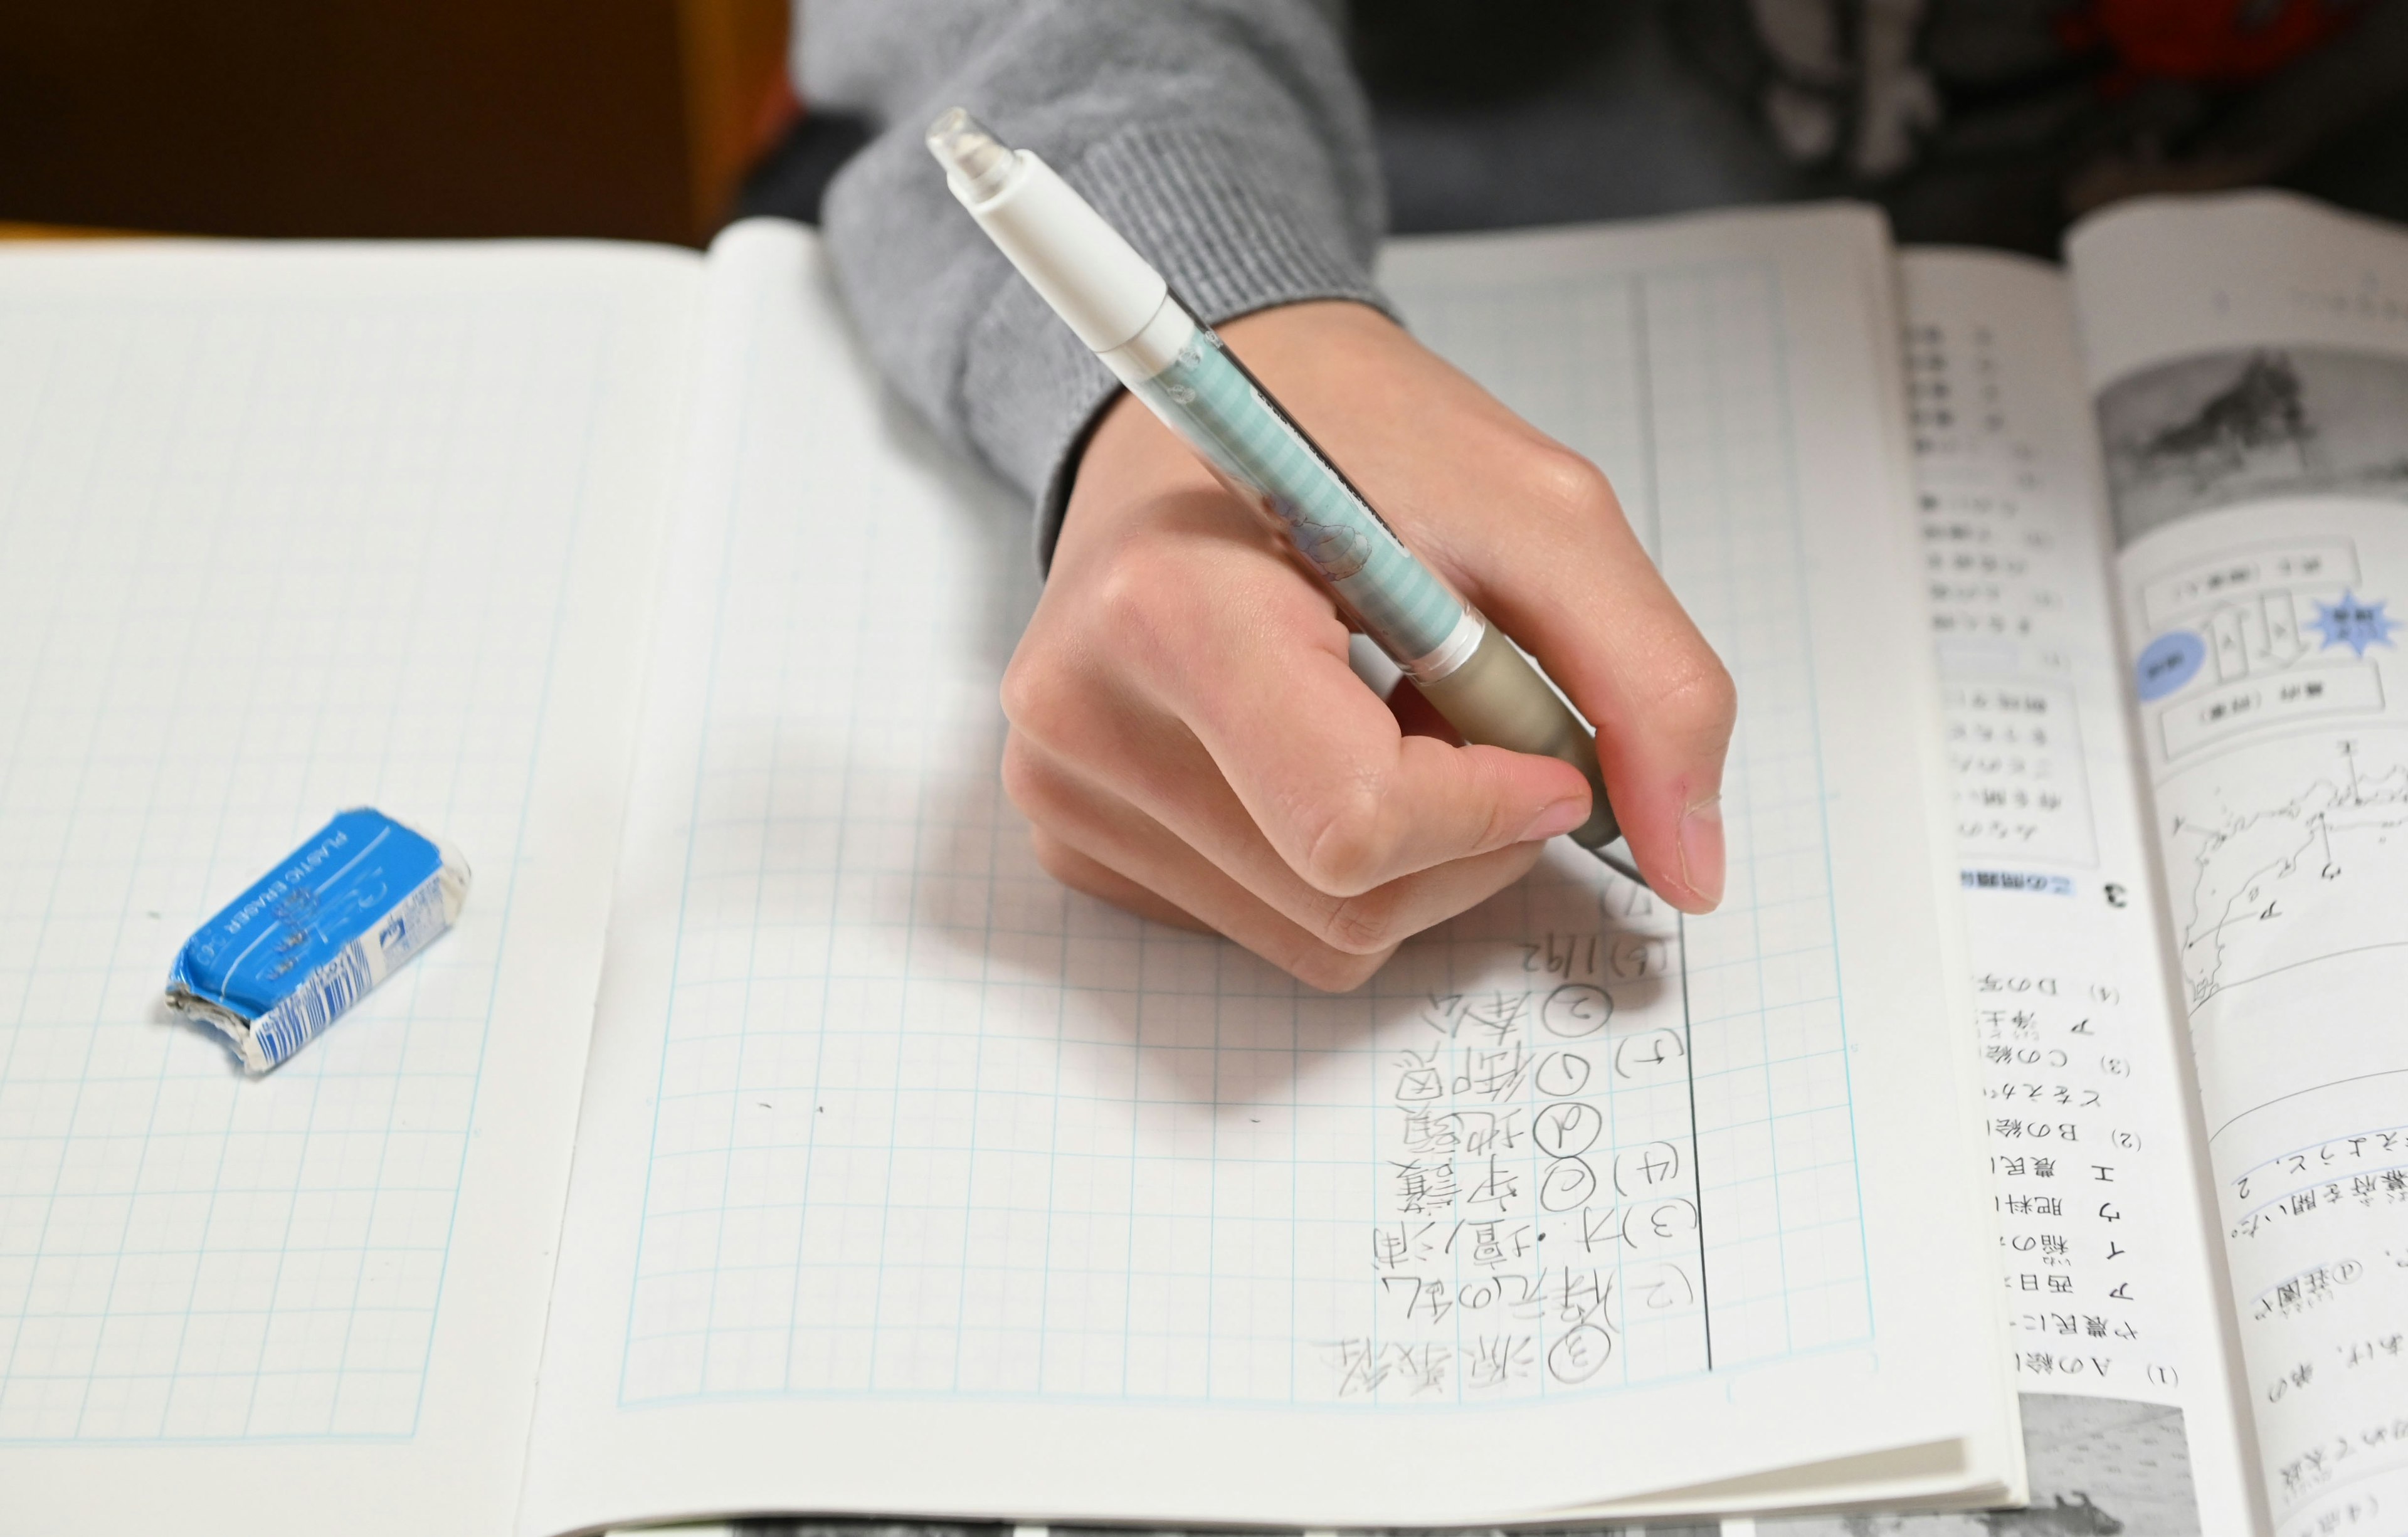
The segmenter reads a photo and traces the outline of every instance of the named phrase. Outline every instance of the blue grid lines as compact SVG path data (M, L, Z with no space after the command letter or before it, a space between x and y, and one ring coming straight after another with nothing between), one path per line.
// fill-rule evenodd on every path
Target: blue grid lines
M0 775L0 1443L394 1439L415 1429L513 891L518 847L583 488L561 467L583 461L611 321L582 298L403 301L342 321L246 300L160 308L131 321L119 305L29 304L0 311L0 395L33 408L0 414L0 522L13 556L0 570L0 604L40 625L40 648L0 648L0 717L14 721ZM272 1079L246 1085L213 1041L157 1015L157 988L181 934L334 808L366 801L418 817L477 855L479 922L451 936ZM358 582L363 549L380 551L383 581Z
M1422 332L1544 427L1614 471L1637 522L1749 700L1726 800L1734 872L1724 911L1674 934L1666 915L1604 912L1598 876L1552 861L1523 885L1411 945L1356 995L1322 998L1228 946L1066 897L1038 868L996 785L992 698L1017 614L968 588L982 574L935 513L803 522L778 506L732 512L619 1400L628 1406L792 1393L1387 1405L1411 1399L1404 1374L1451 1403L1611 1390L1727 1364L1813 1354L1869 1333L1776 277L1747 263L1402 296ZM1420 1048L1433 998L1537 998L1526 942L1543 935L1647 941L1671 956L1686 996L1658 965L1609 977L1614 1041L1670 1028L1682 1041L1669 1072L1597 1090L1603 1179L1631 1181L1659 1215L1675 1204L1703 1215L1670 1248L1598 1262L1599 1296L1522 1340L1476 1310L1408 1301L1371 1262L1400 1210L1399 1051ZM1601 1375L1544 1374L1529 1364L1594 1318L1616 1338ZM1454 1299L1484 1286L1485 1261L1448 1248L1410 1295ZM1573 1218L1532 1225L1535 1273L1561 1278ZM1526 1193L1555 1171L1526 1139L1489 1178ZM910 548L918 588L910 609L880 600L885 561ZM1545 1101L1526 1081L1500 1105L1533 1113Z

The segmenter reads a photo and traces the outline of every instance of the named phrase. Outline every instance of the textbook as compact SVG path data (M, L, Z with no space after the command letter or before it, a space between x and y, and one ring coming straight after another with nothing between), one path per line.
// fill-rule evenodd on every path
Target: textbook
M1724 906L1685 919L1569 846L1345 995L1316 994L1227 942L1153 926L1051 883L998 785L998 679L1039 584L1021 503L939 443L875 381L810 230L754 221L700 254L610 244L316 247L133 241L0 253L0 1533L558 1533L765 1515L1288 1529L1727 1520L1732 1532L2398 1533L2408 1504L2408 690L2392 602L2408 596L2408 235L2283 196L2136 202L2082 225L2064 265L1893 246L1877 214L1839 206L1393 244L1382 281L1415 331L1541 427L1595 460L1738 683ZM457 851L477 879L451 930L264 1078L160 999L183 939L336 811L372 805Z

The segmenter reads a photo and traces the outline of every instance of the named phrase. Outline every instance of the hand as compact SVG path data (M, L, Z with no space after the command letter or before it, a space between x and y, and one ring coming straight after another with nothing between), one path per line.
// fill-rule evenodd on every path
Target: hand
M1524 875L1547 840L1584 821L1590 797L1580 772L1555 759L1457 743L1406 683L1392 710L1349 669L1346 631L1329 593L1294 560L1281 533L1235 497L1133 396L1109 407L1083 454L1046 589L1004 679L1006 791L1031 820L1040 862L1064 883L1158 920L1218 930L1313 986L1340 991L1362 984L1410 935L1465 910ZM1373 309L1326 301L1261 310L1220 333L1415 551L1527 650L1599 730L1600 763L1631 850L1656 890L1684 912L1710 910L1722 893L1724 855L1717 795L1735 709L1731 682L1640 547L1604 475L1521 420Z

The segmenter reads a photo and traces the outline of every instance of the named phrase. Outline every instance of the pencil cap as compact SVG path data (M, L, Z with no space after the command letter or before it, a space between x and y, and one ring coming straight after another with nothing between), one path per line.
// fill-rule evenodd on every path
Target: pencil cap
M1167 282L1080 194L1031 151L1011 150L958 107L937 120L926 135L930 151L946 169L950 188L1007 257L1093 352L1108 352L1134 339L1156 315L1168 293Z

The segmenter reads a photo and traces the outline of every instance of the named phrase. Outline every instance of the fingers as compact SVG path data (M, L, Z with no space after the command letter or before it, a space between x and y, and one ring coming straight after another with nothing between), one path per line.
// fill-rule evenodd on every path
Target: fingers
M1415 550L1457 582L1470 599L1532 654L1598 729L1601 767L1627 840L1651 883L1678 907L1701 912L1718 901L1725 882L1718 792L1736 706L1730 679L1637 540L1604 474L1578 454L1544 437L1472 382L1373 314L1336 306L1302 350L1276 317L1247 336L1247 359L1276 390L1342 377L1342 406L1305 420Z
M1061 883L1166 926L1212 933L1209 926L1152 891L1082 854L1041 827L1032 826L1029 834L1041 867Z
M1590 797L1583 776L1568 765L1490 747L1462 747L1400 731L1397 716L1355 678L1340 656L1298 650L1274 637L1241 636L1233 642L1236 665L1226 670L1158 679L1166 702L1188 724L1223 775L1248 819L1297 876L1316 892L1349 897L1444 863L1558 835L1585 820ZM1196 826L1166 807L1180 827L1222 847L1240 830L1231 818Z
M1652 886L1684 912L1709 911L1723 896L1725 858L1718 797L1737 706L1732 681L1635 537L1605 476L1570 451L1548 445L1545 454L1524 454L1516 477L1523 500L1509 537L1490 545L1474 535L1457 547L1472 600L1534 654L1598 729L1600 766L1625 835Z
M1588 788L1570 765L1455 741L1411 688L1383 702L1354 677L1331 595L1298 568L1283 539L1210 476L1192 453L1128 399L1106 411L1083 452L1045 594L1006 675L1006 785L1036 827L1039 857L1064 882L1164 921L1207 924L1319 987L1354 986L1407 935L1458 912L1528 870L1545 840L1586 819ZM1730 681L1655 571L1598 472L1536 432L1374 312L1344 305L1285 307L1240 321L1245 351L1417 548L1541 661L1599 730L1599 756L1636 857L1656 889L1690 912L1713 907L1724 885L1717 791L1733 717Z
M1582 774L1566 764L1490 748L1459 746L1400 729L1399 717L1351 672L1330 603L1274 553L1218 539L1228 511L1216 502L1199 537L1133 542L1093 575L1108 643L1070 643L1034 625L1007 674L1004 704L1016 732L1163 825L1276 908L1312 927L1331 899L1358 896L1418 871L1560 833L1585 820L1589 796Z
M1124 798L1096 784L1016 731L1007 745L1003 772L1006 791L1035 825L1039 861L1066 883L1149 915L1205 924L1317 988L1340 992L1360 984L1412 933L1462 911L1522 877L1541 855L1540 844L1514 845L1402 879L1353 897L1331 897L1307 887L1257 834L1254 855L1236 863L1281 895L1279 903ZM1131 898L1134 891L1169 907L1173 917ZM1211 778L1211 766L1198 754L1198 778Z

